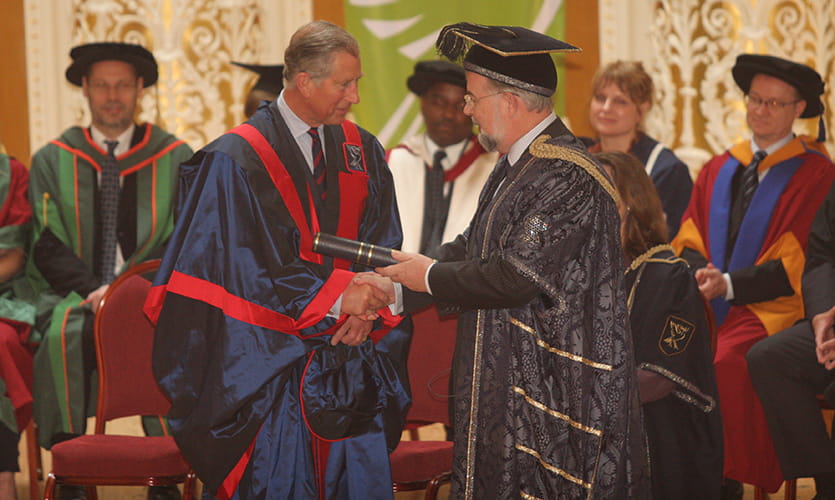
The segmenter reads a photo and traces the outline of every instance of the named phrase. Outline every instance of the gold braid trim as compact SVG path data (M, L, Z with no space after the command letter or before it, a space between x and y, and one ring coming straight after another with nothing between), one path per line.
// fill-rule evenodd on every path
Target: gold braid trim
M636 269L646 262L662 262L669 263L682 262L687 263L686 260L679 257L667 258L653 258L654 255L664 250L668 250L675 254L675 251L671 245L667 244L662 244L652 247L632 261L632 262L623 274L627 274Z
M524 499L525 500L545 500L538 497L529 494L523 491L520 491L520 497Z
M509 318L510 323L533 335L538 346L552 353L586 365L595 368L607 371L613 371L613 365L593 361L576 354L552 347L551 345L540 339L535 329L528 325L513 317Z
M541 135L531 144L530 149L532 155L537 158L558 159L577 164L582 168L598 182L612 198L616 204L620 204L620 197L616 190L609 180L601 173L599 167L588 157L569 148L546 143L551 137L547 135Z
M532 449L516 443L515 448L520 451L530 455L539 461L540 465L547 470L564 478L571 482L576 484L586 489L590 489L592 486L590 483L586 482L581 479L574 476L565 471L546 462L538 452Z
M529 396L525 390L517 386L513 386L512 390L524 398L527 403L545 413L551 416L562 420L571 426L577 429L597 437L602 437L603 433L601 430L591 427L576 421L567 415L551 408L536 400Z

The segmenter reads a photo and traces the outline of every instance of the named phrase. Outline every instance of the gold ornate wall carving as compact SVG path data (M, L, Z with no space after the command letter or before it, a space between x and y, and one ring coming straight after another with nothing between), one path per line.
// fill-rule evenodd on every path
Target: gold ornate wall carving
M47 0L27 0L27 53L30 102L38 103L32 113L31 136L33 151L71 124L85 125L89 123L89 111L81 93L65 81L63 73L69 62L69 48L78 44L96 41L122 41L141 44L153 52L159 65L160 78L156 85L146 90L141 99L138 120L157 124L186 140L195 150L243 120L244 96L255 79L253 74L227 64L231 60L260 63L279 63L291 32L311 18L311 1L277 2L273 0L74 0L70 3Z
M643 61L652 75L657 88L656 103L646 122L648 132L677 151L695 172L707 159L749 135L746 125L742 94L733 81L731 69L738 54L747 52L771 54L807 64L817 69L827 84L824 102L827 109L824 116L828 131L835 131L835 94L832 90L835 72L835 0L634 0L625 8L619 0L600 0L601 20L601 59L605 62L617 59L638 59ZM797 121L796 133L816 134L818 119ZM835 153L831 132L828 138L831 153Z

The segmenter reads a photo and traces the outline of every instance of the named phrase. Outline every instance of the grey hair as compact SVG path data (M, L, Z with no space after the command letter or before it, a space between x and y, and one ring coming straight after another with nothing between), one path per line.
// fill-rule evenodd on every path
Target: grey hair
M284 55L284 67L283 76L287 87L295 87L294 79L297 74L303 72L308 73L315 82L325 78L330 74L335 53L342 51L359 58L359 45L355 38L342 28L327 21L317 20L309 23L298 29L292 37Z
M536 112L553 109L553 104L550 97L541 95L512 86L489 78L488 80L496 92L507 92L515 95L521 99L525 104L527 111Z

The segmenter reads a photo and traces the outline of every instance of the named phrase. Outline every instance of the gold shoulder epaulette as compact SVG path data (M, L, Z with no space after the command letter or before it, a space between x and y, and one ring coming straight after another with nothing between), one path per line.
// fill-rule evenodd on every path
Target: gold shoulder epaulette
M627 273L636 269L646 262L666 263L671 264L679 262L687 263L685 260L677 256L672 246L668 244L660 244L649 249L641 255L633 260L626 270ZM668 257L657 257L654 255L666 250L668 250L674 254Z
M596 180L612 198L616 204L620 202L618 194L614 187L589 157L569 148L547 143L550 138L548 135L541 135L532 143L529 149L532 155L537 158L554 159L559 159L579 165Z

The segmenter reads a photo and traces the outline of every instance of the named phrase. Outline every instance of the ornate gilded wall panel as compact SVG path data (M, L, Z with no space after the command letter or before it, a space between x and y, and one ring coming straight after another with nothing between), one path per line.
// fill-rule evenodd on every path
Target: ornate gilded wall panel
M158 83L145 91L140 101L139 120L156 123L186 140L196 149L243 120L243 98L254 80L254 75L229 65L230 60L260 63L279 63L291 32L311 17L311 1L278 2L267 0L75 0L71 2L52 2L48 0L27 0L27 44L31 101L39 104L33 109L32 146L35 150L71 124L89 124L89 112L83 96L64 80L63 73L69 62L69 48L78 44L96 41L122 41L141 44L153 52L158 62L160 75ZM47 66L39 58L47 52L51 56ZM56 9L54 4L65 4Z
M706 159L749 135L746 125L742 94L733 81L731 70L737 55L744 52L767 53L807 64L817 69L827 83L825 120L829 131L835 127L835 94L832 90L835 61L835 0L633 0L626 9L621 1L601 0L601 59L606 62L616 59L638 59L644 61L656 84L656 104L645 122L648 132L675 149L695 172ZM798 121L796 133L816 134L818 119Z

